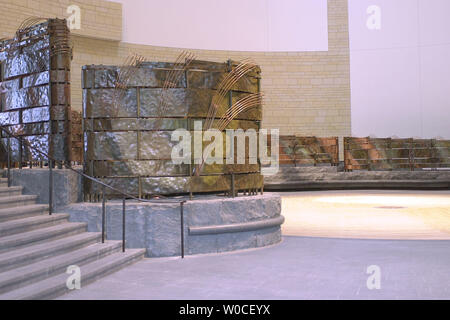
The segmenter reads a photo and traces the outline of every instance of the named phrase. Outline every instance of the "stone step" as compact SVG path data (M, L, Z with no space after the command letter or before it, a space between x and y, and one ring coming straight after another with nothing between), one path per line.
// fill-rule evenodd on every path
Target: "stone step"
M20 195L22 194L23 187L19 186L13 186L11 187L0 187L0 197L7 197L11 196Z
M12 196L0 198L0 209L5 208L9 208L28 205L35 204L37 197L36 195L21 195L17 196Z
M58 224L58 225L45 228L41 228L36 230L8 236L0 238L0 253L10 250L16 250L19 248L32 244L36 244L61 238L80 233L86 231L87 223L76 223L68 222L66 223Z
M53 241L27 246L23 248L6 252L0 254L0 272L4 272L11 269L17 268L24 265L33 263L39 260L46 259L58 255L67 253L95 243L101 241L101 233L86 232L85 232Z
M27 217L40 215L48 213L48 205L40 204L32 204L34 205L20 206L9 208L0 209L0 223L6 221L10 221L10 220L26 218Z
M0 237L11 235L15 234L34 230L40 228L48 227L68 221L70 214L53 214L51 215L43 215L30 217L21 219L17 219L5 222L0 223Z
M127 249L126 252L120 252L109 255L103 258L85 265L81 267L81 288L94 281L118 270L143 258L145 253L145 249ZM41 281L20 288L0 295L0 300L26 300L47 299L51 299L69 292L66 282L69 276L70 275L64 272Z
M0 178L0 187L6 187L8 186L7 179L8 178Z
M93 261L101 259L106 256L121 250L122 241L107 241L104 243L96 243L80 249L39 261L34 263L10 270L6 272L0 273L0 294L2 294L48 278L58 274L66 272L68 266L73 265L82 266Z

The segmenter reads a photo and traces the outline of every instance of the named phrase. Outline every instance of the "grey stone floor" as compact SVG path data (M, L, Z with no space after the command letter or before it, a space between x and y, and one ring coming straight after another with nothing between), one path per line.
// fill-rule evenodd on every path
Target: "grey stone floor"
M78 290L61 297L59 299L450 299L450 241L365 240L294 237L284 237L282 243L271 247L223 254L190 256L184 259L170 258L146 259ZM366 283L369 276L366 272L369 265L378 265L381 271L381 289L368 290Z

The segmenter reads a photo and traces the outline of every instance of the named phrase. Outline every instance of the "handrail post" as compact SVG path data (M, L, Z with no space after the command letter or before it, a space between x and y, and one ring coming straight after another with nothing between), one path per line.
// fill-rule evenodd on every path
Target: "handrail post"
M23 146L22 139L23 138L19 137L19 169L22 169L23 153Z
M234 173L235 172L231 173L231 190L232 198L236 197L235 196L235 180Z
M53 209L53 162L50 157L49 159L48 157L49 175L49 215L52 215Z
M184 201L183 201L181 202L180 203L180 218L181 236L181 257L183 260L184 256L184 249L185 251L184 244Z
M10 137L8 134L7 143L7 184L9 188L11 185L10 168L11 170L11 144Z
M103 186L102 189L102 243L106 242L105 241L105 232L106 214L106 207L105 190L105 186Z
M126 205L126 198L124 195L123 202L123 214L122 229L123 227L122 234L122 252L125 252L125 229L126 219L125 215L126 209L125 211Z

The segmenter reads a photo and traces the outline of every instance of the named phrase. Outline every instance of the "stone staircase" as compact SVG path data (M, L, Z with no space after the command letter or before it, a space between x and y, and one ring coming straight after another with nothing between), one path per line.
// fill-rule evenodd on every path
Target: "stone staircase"
M81 291L83 286L136 261L144 257L145 249L127 249L125 253L122 252L121 241L106 241L101 244L101 233L87 232L87 223L74 223L68 221L70 215L61 213L48 214L48 205L36 204L36 196L22 194L22 186L7 187L7 179L0 177L0 300L33 299L50 299L69 292L66 282L70 274L66 273L68 265L79 265L81 272Z

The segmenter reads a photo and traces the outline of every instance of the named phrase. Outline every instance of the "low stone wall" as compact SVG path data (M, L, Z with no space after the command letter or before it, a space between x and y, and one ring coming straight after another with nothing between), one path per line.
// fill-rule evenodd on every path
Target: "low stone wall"
M214 195L198 197L194 200L184 203L184 242L186 255L206 253L213 253L268 246L281 241L281 225L285 219L281 216L281 197L276 194L267 193L263 195L245 197L227 198ZM126 248L146 248L148 257L180 256L181 252L181 231L180 206L176 204L139 203L134 201L128 201L126 207ZM70 220L76 222L88 222L88 231L100 232L101 228L102 203L74 203L64 208L64 212L70 213ZM107 239L114 240L122 240L122 201L107 201L106 209L107 213L106 226Z
M275 175L265 176L264 181L266 190L304 190L337 189L448 189L450 185L450 171L427 171L423 170L411 171L366 171L338 172L337 167L328 166L318 167L280 167L279 172Z
M53 191L54 209L57 210L72 203L78 202L82 201L82 187L81 176L69 169L55 169L53 171ZM49 198L49 172L48 168L25 168L21 169L11 169L11 184L14 186L23 186L23 194L38 195L37 203L48 204ZM82 167L75 167L76 170L82 171ZM6 174L6 169L4 169L4 174Z

